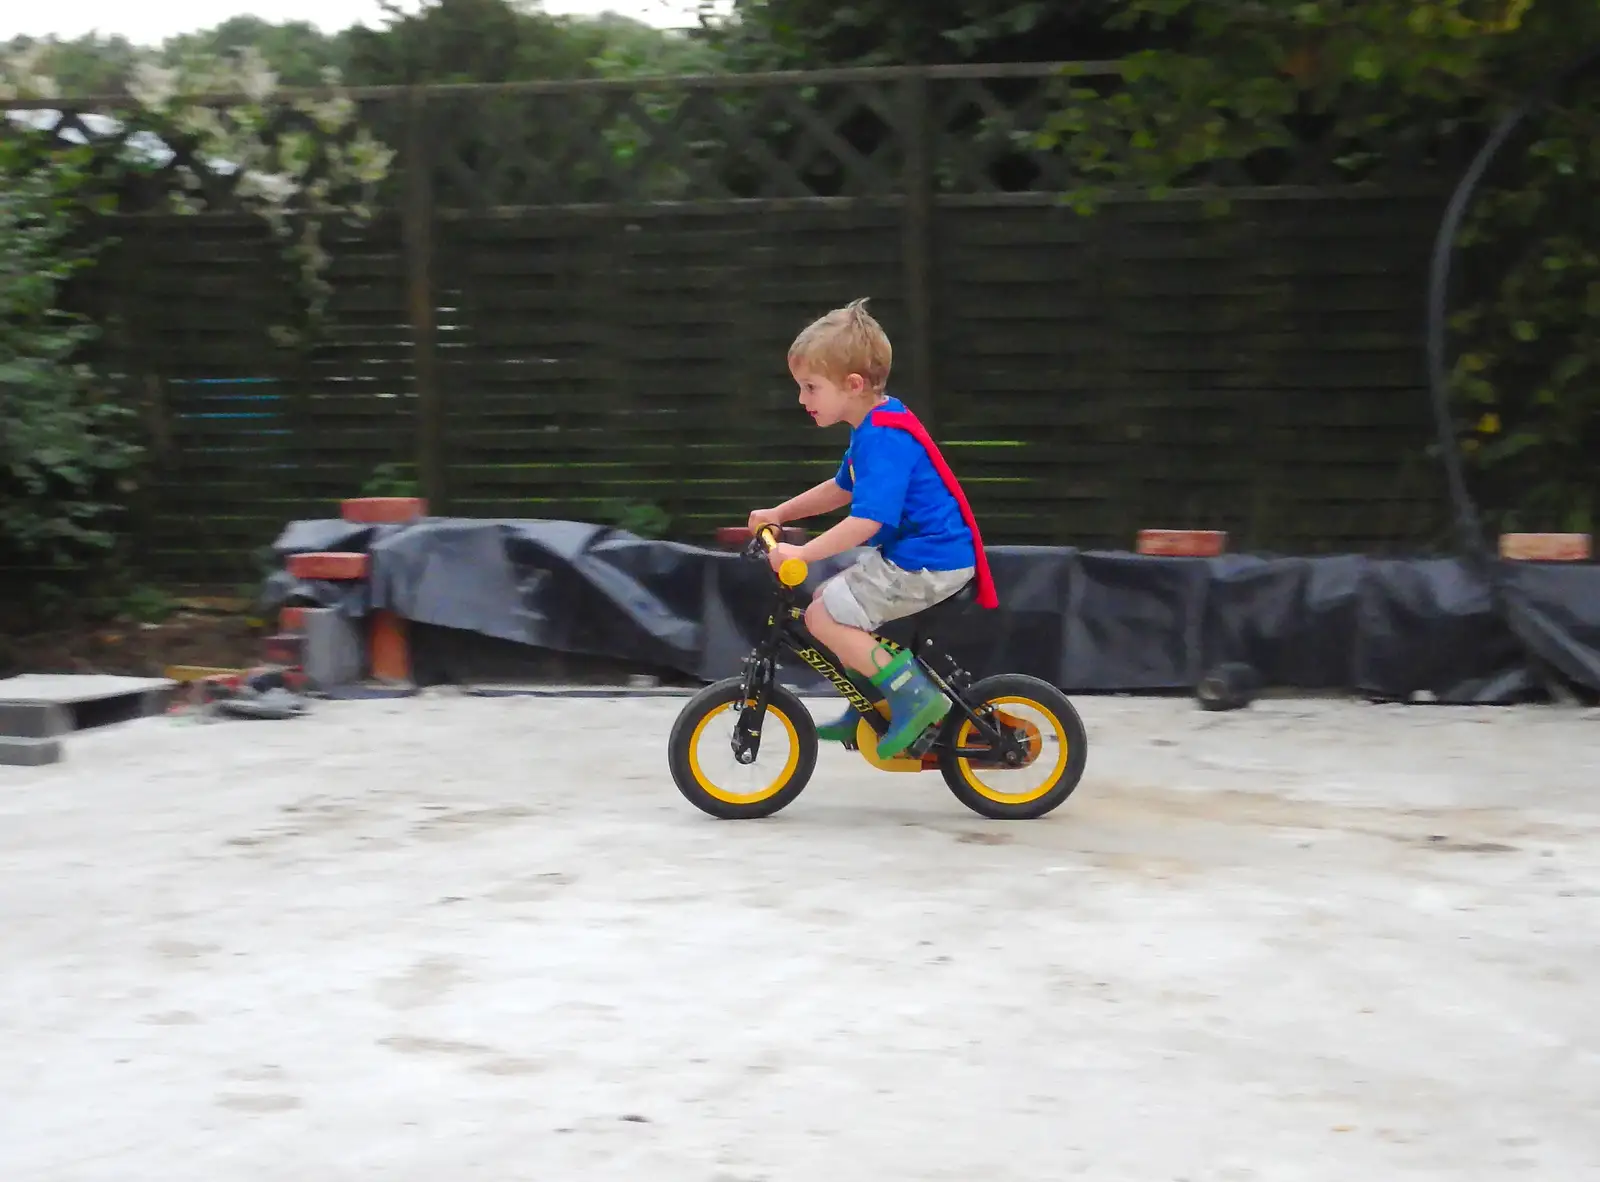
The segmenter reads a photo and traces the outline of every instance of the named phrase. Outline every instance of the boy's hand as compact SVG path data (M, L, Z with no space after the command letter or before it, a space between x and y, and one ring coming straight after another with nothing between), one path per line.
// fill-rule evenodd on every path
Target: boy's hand
M778 571L783 562L792 558L798 558L803 559L802 547L787 543L781 542L772 547L769 553L769 563L774 571Z
M776 509L759 509L751 512L748 521L748 528L753 536L763 525L770 525L780 529L783 523Z

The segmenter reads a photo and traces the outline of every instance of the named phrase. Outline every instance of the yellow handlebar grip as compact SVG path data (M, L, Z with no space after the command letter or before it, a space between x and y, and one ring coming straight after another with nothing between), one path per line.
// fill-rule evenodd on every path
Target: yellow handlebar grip
M778 575L781 582L787 587L796 587L804 583L808 575L808 564L803 560L791 558L780 564Z

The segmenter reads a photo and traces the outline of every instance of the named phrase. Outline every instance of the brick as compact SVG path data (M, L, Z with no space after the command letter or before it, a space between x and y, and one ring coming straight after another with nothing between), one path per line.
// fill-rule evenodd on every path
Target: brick
M1139 532L1137 542L1137 552L1144 555L1187 557L1218 557L1226 551L1227 534L1223 531L1147 529Z
M368 577L370 566L369 556L360 553L314 552L291 555L287 560L286 567L290 574L299 579L335 581L359 581Z
M278 632L288 634L296 634L304 631L306 607L285 607L280 610Z
M306 637L302 634L292 634L280 633L267 639L263 646L263 657L268 664L292 667L298 667L302 665Z
M341 516L348 522L359 524L406 524L427 515L427 502L421 498L395 497L346 498L341 504Z
M745 526L720 527L715 534L715 540L719 545L737 548L741 548L752 539L752 532ZM781 531L781 541L795 545L803 545L808 539L807 531L794 527L783 527Z
M1499 550L1502 558L1514 561L1571 562L1588 562L1592 556L1592 539L1590 535L1573 533L1513 533L1500 535Z
M409 683L412 675L406 621L391 611L379 610L370 614L368 631L368 665L371 676L379 681Z

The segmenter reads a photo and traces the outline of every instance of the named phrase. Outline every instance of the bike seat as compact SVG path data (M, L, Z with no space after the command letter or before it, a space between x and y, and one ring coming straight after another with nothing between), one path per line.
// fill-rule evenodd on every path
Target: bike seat
M953 632L954 626L975 609L977 597L976 580L972 579L957 592L936 604L913 615L892 621L880 631L901 643L920 644L922 640Z

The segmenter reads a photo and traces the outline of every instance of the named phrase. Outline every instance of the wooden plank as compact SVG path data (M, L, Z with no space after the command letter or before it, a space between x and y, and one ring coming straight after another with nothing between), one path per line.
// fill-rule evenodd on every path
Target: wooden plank
M378 374L370 378L328 378L300 383L289 398L293 412L314 416L321 413L368 413L394 416L414 414L416 397L408 375Z
M403 304L405 257L399 250L376 252L346 252L333 254L328 262L327 277L337 285L365 283L385 287L391 286L399 295Z
M436 215L433 187L435 147L426 91L413 86L406 96L401 238L406 262L406 304L413 345L413 384L417 398L413 419L414 441L412 452L416 459L420 493L440 513L448 513L444 455L444 415L437 354L436 316L438 304L435 276L433 229Z

